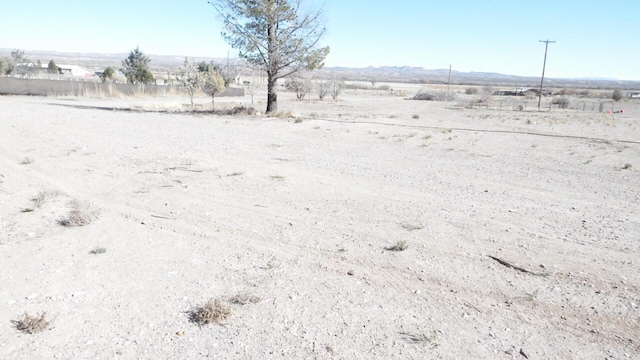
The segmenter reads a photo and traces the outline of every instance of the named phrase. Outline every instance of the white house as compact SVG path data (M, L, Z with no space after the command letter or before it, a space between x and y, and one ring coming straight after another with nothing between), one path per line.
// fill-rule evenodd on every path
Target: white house
M67 74L73 76L89 76L93 75L93 73L77 65L70 65L56 64L58 67L61 74Z

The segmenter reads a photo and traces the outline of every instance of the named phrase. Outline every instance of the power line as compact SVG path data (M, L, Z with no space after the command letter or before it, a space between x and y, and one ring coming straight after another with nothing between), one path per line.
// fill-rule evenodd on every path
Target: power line
M546 62L548 45L550 43L554 43L557 41L551 41L547 39L548 40L539 40L539 42L544 42L545 44L545 54L544 58L542 74L540 87L539 96L538 106L538 110L540 110L542 91L543 87L544 75L546 66Z

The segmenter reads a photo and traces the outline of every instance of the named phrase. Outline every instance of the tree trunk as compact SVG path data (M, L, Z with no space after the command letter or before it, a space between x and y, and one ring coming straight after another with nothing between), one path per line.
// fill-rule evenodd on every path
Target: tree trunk
M276 81L271 79L271 75L269 75L268 84L268 91L267 106L266 113L273 113L277 112L277 88Z
M268 81L267 88L268 92L266 113L273 113L277 112L277 81L278 65L279 61L278 56L277 31L277 26L278 22L274 8L279 2L276 0L268 0L269 13L267 17L268 53L268 58L267 73Z

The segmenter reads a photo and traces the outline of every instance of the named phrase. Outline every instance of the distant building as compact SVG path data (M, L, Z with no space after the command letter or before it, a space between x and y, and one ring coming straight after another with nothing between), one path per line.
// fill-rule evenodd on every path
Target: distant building
M69 65L57 64L60 74L66 75L77 76L92 76L95 74L77 65Z

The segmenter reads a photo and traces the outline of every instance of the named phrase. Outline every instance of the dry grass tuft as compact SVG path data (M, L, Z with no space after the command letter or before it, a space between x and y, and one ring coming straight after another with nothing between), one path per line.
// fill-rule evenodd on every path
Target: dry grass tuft
M22 160L21 160L20 164L25 165L30 164L34 162L34 159L29 157L26 157Z
M424 333L415 334L409 333L401 333L407 342L418 344L422 344L429 345L433 348L439 346L437 339L437 332L433 331L428 335Z
M54 197L61 195L61 192L57 191L50 191L46 190L48 191L42 191L35 195L34 196L31 200L34 204L34 208L39 208L47 201Z
M251 116L256 115L257 111L252 107L241 106L237 106L230 109L215 110L214 113L218 115L231 115L235 116L242 115L249 115Z
M244 293L239 293L239 294L232 296L227 299L228 302L232 304L239 305L255 304L263 300L262 299L262 298L258 296Z
M92 209L90 204L73 201L72 204L73 209L69 211L65 217L58 220L57 223L62 226L69 227L73 227L84 226L89 224L93 222L98 216L98 212Z
M621 167L623 170L627 170L632 168L632 165L630 163L626 163Z
M231 309L220 300L216 299L217 300L210 300L205 304L201 306L198 306L188 312L190 321L200 326L201 326L213 323L220 324L224 324L224 322L231 314Z
M409 246L409 245L406 241L402 240L403 241L399 241L395 244L391 246L385 248L385 250L392 251L402 251L406 250Z
M403 228L410 231L419 230L424 228L424 226L420 224L419 224L404 223L400 224Z
M275 113L268 114L268 115L282 119L292 118L296 118L295 117L291 111L278 111Z
M41 207L44 202L50 197L50 194L49 193L45 191L42 191L37 194L31 199L34 204L35 207L37 208Z
M16 329L24 333L30 334L34 334L45 330L49 327L50 321L46 319L46 312L42 312L40 315L34 316L30 316L26 311L21 319L11 321Z
M88 253L93 255L102 254L106 253L106 248L98 247L97 247L93 249Z

